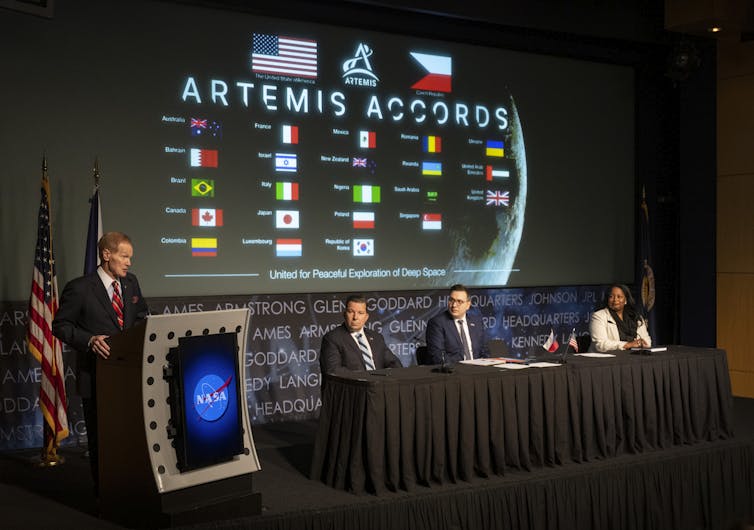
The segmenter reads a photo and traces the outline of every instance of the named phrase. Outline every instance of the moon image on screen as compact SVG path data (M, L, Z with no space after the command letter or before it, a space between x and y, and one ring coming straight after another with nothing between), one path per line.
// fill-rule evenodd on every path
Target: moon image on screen
M447 263L447 270L452 282L478 286L489 286L506 285L512 271L523 231L527 190L527 169L524 137L520 118L513 97L508 97L509 123L505 138L505 156L502 160L510 173L508 177L487 182L485 193L492 192L508 193L508 204L490 205L488 200L485 208L462 208L454 213L449 234L453 246L456 250L453 258ZM448 278L436 281L436 286L448 286ZM471 230L471 226L478 227L483 226L488 228Z

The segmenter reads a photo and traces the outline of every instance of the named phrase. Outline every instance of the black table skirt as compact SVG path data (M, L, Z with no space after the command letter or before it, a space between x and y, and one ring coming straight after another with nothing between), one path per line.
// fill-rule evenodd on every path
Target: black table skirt
M569 357L568 363L559 367L512 370L459 364L451 374L438 373L426 365L388 371L387 376L357 371L346 376L327 376L323 389L323 400L310 478L356 493L413 490L417 484L430 485L504 474L507 469L522 469L582 462L732 436L732 401L726 356L723 350L675 346L649 357L618 352L615 358Z

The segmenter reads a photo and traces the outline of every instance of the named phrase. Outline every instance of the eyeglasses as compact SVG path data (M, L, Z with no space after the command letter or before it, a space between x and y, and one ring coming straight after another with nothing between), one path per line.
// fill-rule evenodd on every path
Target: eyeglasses
M463 305L469 302L469 300L460 300L452 298L448 298L448 305L452 306L457 305Z

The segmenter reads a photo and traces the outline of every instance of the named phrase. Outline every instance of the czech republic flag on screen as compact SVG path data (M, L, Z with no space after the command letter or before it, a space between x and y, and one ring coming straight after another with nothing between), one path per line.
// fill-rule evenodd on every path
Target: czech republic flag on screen
M452 58L447 56L436 55L414 52L409 53L424 69L427 73L424 77L411 86L412 89L451 93L452 71Z

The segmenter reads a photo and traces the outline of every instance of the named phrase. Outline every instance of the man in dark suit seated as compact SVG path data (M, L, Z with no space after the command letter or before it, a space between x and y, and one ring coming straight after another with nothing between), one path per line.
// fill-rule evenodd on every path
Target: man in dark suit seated
M468 291L464 285L456 284L450 288L448 303L448 310L430 319L427 324L426 337L428 353L434 364L452 363L464 360L490 357L483 323L479 317L467 313L471 306L471 302Z
M52 325L53 335L77 351L77 377L78 389L81 396L87 431L89 459L96 492L99 483L98 464L96 385L96 358L107 360L111 352L107 337L117 334L146 318L148 311L147 304L142 295L136 276L128 272L133 254L133 248L130 238L121 232L108 232L102 236L98 244L100 265L94 273L77 278L68 282L63 291L59 308Z
M359 371L402 367L400 360L389 350L382 335L364 327L369 317L365 297L358 295L350 295L346 301L346 308L344 312L344 323L325 334L322 341L320 353L320 366L323 374L334 374L352 371Z

